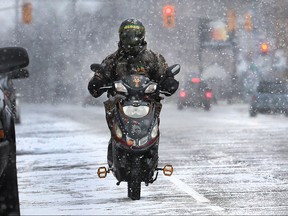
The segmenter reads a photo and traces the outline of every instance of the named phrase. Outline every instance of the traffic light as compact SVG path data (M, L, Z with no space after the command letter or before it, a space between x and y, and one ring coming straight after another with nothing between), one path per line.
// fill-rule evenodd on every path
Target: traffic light
M175 17L174 6L172 5L167 5L163 7L163 21L164 27L168 28L172 28L175 27Z
M252 17L250 13L246 13L245 16L245 29L247 32L251 32L252 30L252 26L253 28L252 23Z
M267 42L263 42L264 43L261 43L260 47L262 55L263 54L267 54L269 50L269 46Z
M23 23L28 24L30 24L32 21L32 4L30 3L24 3L22 6L22 19Z
M234 10L228 10L227 15L227 26L228 32L235 32L237 26L236 25L236 15Z

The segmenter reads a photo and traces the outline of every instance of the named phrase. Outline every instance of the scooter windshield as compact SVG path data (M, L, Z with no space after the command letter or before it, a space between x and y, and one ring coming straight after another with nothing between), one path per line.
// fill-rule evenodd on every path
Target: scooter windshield
M135 118L142 118L148 114L149 112L149 106L139 106L135 107L137 106L127 105L129 106L123 106L123 110L124 114L128 116L128 117Z

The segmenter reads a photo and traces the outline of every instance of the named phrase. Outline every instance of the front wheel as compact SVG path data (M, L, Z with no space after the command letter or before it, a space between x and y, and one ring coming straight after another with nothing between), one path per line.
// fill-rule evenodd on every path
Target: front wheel
M204 105L204 110L206 111L210 111L211 107L211 104L209 103L205 104Z
M141 167L140 158L134 158L132 161L131 170L131 174L128 183L128 197L132 199L133 200L138 200L140 199L141 191Z
M178 101L177 106L178 110L182 110L183 108L183 103L179 102Z
M249 111L250 117L256 117L257 114L257 110L251 107Z

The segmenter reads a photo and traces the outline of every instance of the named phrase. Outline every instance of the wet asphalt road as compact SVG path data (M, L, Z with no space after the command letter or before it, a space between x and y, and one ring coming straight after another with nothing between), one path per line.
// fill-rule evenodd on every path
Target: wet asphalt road
M127 190L125 182L116 187L116 180L111 173L106 179L98 179L96 172L98 167L105 165L107 142L109 138L109 132L105 123L103 107L86 107L66 105L41 105L21 104L22 123L16 126L18 158L17 158L20 205L22 215L40 214L85 215L97 214L106 215L149 215L153 214L174 215L288 215L288 118L281 115L260 115L255 118L248 117L248 104L238 104L228 105L224 103L213 106L212 110L208 112L200 109L187 109L180 111L172 104L164 104L161 115L160 129L161 133L159 154L160 164L171 163L174 167L174 174L170 177L166 177L160 173L156 182L146 188L143 183L141 201L132 201L127 198Z

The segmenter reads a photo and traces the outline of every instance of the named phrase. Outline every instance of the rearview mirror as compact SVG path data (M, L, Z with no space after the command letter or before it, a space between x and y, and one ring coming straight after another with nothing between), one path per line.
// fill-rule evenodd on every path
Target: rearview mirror
M9 73L9 78L11 79L15 79L28 78L29 76L29 72L28 70L23 68L24 69L15 70Z
M101 69L102 69L102 65L100 64L91 64L90 69L95 72Z
M180 71L181 68L179 64L175 64L169 67L168 68L169 72L170 70L171 72L173 75L173 76L177 75Z
M5 48L0 48L0 73L3 73L19 69L26 67L29 63L29 57L27 52L24 48L20 47L3 47Z

